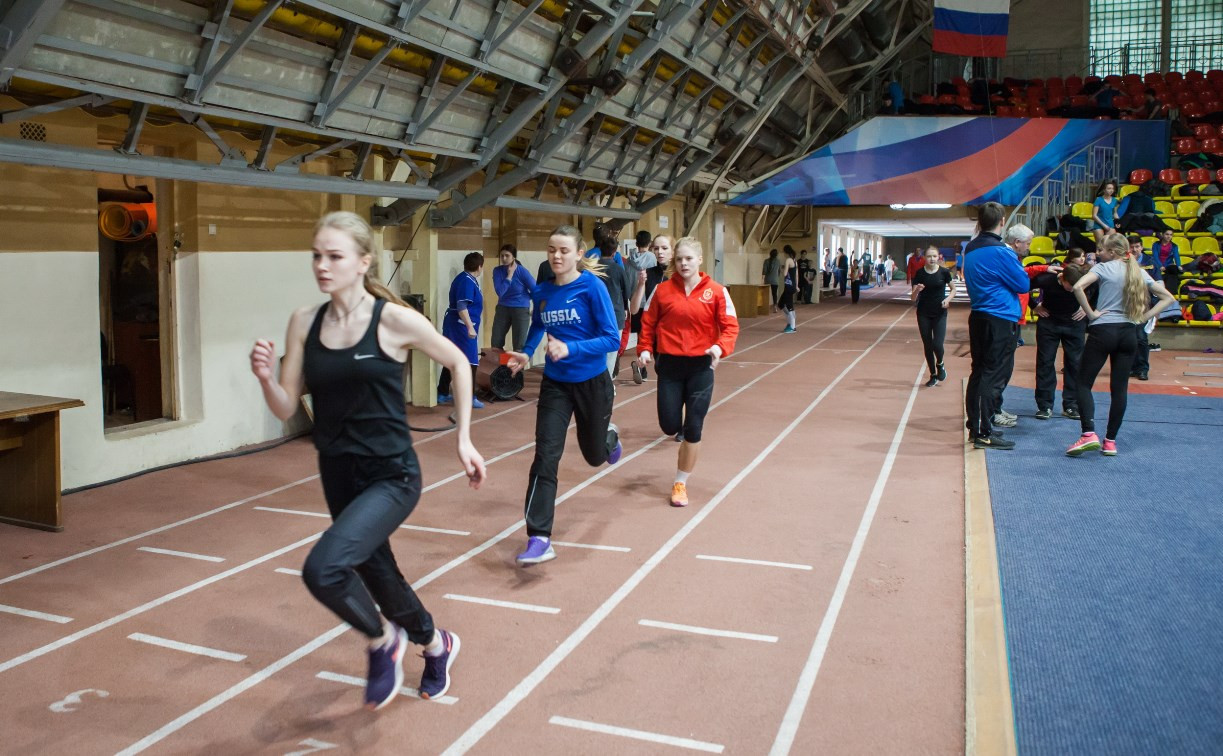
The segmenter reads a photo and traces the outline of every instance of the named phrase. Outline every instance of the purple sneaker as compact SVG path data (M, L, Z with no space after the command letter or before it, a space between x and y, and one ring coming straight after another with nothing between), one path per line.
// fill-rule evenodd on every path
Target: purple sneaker
M424 653L425 667L419 687L419 691L422 698L427 700L440 698L447 692L450 686L450 669L460 649L460 641L458 636L440 628L438 632L442 639L443 649L442 653L436 656L430 656Z
M609 424L608 432L610 437L615 437L615 444L608 456L607 464L613 465L619 462L622 456L622 445L619 439L619 432L618 427L614 424Z
M516 561L519 566L529 566L556 559L556 554L548 538L536 536L529 536L526 550L516 557Z
M404 630L392 624L392 641L382 647L368 650L369 662L365 699L366 707L372 710L380 709L390 702L398 693L403 683L402 659L409 640Z

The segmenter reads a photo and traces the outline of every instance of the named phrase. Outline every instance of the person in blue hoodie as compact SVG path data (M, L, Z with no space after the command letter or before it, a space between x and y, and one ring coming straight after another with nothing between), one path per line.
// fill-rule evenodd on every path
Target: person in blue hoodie
M1015 253L1001 239L1006 213L1000 204L988 201L979 208L978 217L979 234L965 246L963 275L971 303L969 326L971 366L965 397L968 433L976 449L1011 449L1015 446L992 427L992 418L1001 407L1001 393L1012 372L1020 311L1018 294L1029 291L1031 284Z
M530 366L530 356L546 336L546 360L538 397L534 455L525 502L525 516L528 539L526 549L515 558L518 566L530 566L557 558L551 542L557 486L557 474L570 420L576 419L576 434L583 457L592 466L618 463L622 450L617 427L610 423L615 389L606 366L606 355L619 349L620 333L607 288L599 277L603 272L597 258L587 257L579 229L564 224L553 231L548 242L548 262L555 278L540 281L534 292L532 322L523 351L511 353L508 364L513 374Z

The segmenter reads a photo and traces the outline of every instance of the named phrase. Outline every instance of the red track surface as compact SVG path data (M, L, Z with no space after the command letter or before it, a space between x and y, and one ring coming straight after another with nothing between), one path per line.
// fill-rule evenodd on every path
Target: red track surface
M7 753L291 753L325 748L329 753L651 753L720 746L728 753L955 752L963 750L964 570L960 380L968 367L949 342L949 384L929 390L910 308L889 299L905 290L894 286L851 306L843 300L799 310L799 333L782 336L780 317L745 321L737 355L722 365L687 510L667 506L677 446L658 431L651 383L620 382L614 419L622 429L626 457L615 467L586 468L572 440L562 465L555 540L621 548L620 552L557 545L558 560L525 571L512 564L525 539L520 520L534 424L533 402L497 404L476 413L475 442L490 463L488 485L471 493L459 471L449 433L416 438L428 489L408 525L464 531L468 535L402 530L392 539L400 564L439 623L462 638L448 705L402 697L377 715L362 710L360 688L318 677L319 672L364 677L363 641L312 600L298 578L274 570L297 569L327 520L255 507L325 513L311 447L304 440L253 455L177 468L65 498L67 530L60 535L0 527L0 605L71 619L63 623L0 611L0 705L6 713L0 750ZM135 632L244 656L240 661L217 659L129 639ZM680 746L566 726L568 719L691 740ZM559 610L543 613L449 599L447 594L492 599ZM765 637L723 637L640 623L645 620ZM215 562L141 551L143 546L221 558ZM414 655L407 662L407 685L415 686L421 663ZM769 561L789 567L711 560L701 556ZM441 418L445 411L413 413L418 425Z

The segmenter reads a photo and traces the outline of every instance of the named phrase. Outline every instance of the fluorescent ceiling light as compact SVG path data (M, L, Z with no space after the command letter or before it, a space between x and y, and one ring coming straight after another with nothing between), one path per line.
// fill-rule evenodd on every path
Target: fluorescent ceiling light
M894 203L889 206L893 210L920 210L943 209L950 209L951 203L908 203L904 204Z

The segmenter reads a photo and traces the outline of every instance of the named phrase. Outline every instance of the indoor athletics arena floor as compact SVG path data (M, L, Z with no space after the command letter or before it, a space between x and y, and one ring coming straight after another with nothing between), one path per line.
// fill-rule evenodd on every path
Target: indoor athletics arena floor
M572 437L561 467L555 562L520 570L512 561L525 542L521 506L532 452L536 371L529 378L523 402L497 403L475 412L474 440L490 466L487 485L473 493L456 463L451 432L415 435L427 487L418 508L392 541L401 567L439 623L463 640L448 696L435 703L404 695L377 714L361 708L365 642L312 600L296 575L327 522L311 444L305 438L250 455L182 466L65 497L66 532L56 534L0 527L0 703L5 713L0 752L73 754L150 753L574 754L579 753L953 753L965 750L964 447L960 391L966 372L966 307L955 305L948 333L948 383L930 389L904 285L798 309L799 332L783 336L781 316L744 320L736 354L721 366L686 510L667 506L677 447L657 427L653 382L620 381L615 412L626 454L615 467L587 468ZM440 423L447 408L409 413L418 426ZM416 685L422 662L413 654L406 659L406 685ZM1033 348L1019 351L1017 375L1030 373ZM1066 420L1054 456L1075 432ZM1154 354L1153 377L1173 357Z

